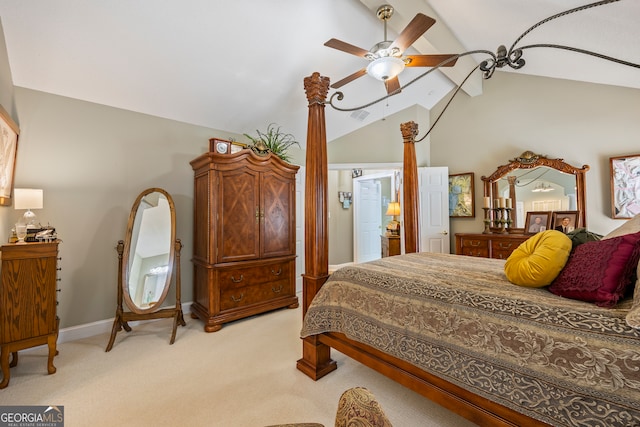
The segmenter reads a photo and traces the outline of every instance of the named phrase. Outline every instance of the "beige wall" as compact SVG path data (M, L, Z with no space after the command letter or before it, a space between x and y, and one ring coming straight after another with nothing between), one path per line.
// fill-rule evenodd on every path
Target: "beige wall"
M340 264L353 261L353 204L346 210L339 201L338 195L338 191L353 192L352 173L350 169L346 170L330 170L328 174L328 199L329 212L328 225L329 247L329 264Z
M63 242L60 246L61 273L58 314L63 328L111 318L116 314L117 255L115 248L118 240L124 239L131 206L140 192L151 187L161 187L171 194L176 206L177 234L184 246L181 258L183 301L192 301L192 213L193 173L189 162L208 150L208 139L212 137L244 139L238 135L105 106L16 87L16 105L21 133L15 187L32 187L44 189L44 209L36 211L41 221L55 226ZM10 206L0 210L9 223L15 222L20 214ZM9 229L6 225L0 231L0 239L6 243Z
M2 27L2 23L0 18L0 104L9 114L16 121L14 101L14 90L5 43L4 32ZM9 213L10 207L0 207L0 242L6 242L6 233L11 227L12 221L12 217ZM19 141L20 144L20 136Z
M327 155L329 164L348 163L391 163L403 161L403 141L400 126L404 122L414 121L420 124L421 131L417 138L421 138L428 129L429 111L421 106L413 106L386 118L372 123L367 126L328 143ZM416 153L418 166L429 166L429 142L427 137L424 141L416 145ZM327 127L331 127L331 123L327 123Z
M485 81L483 95L472 98L461 92L452 103L432 132L431 147L431 166L448 166L450 173L475 172L475 206L482 206L482 175L488 176L500 165L505 164L528 149L552 158L562 158L567 162L576 166L589 165L590 169L586 176L587 225L590 230L603 234L622 224L621 220L611 220L610 198L609 157L640 153L640 90L529 76L519 73L496 72L490 80ZM481 209L474 219L451 219L452 239L455 232L480 232L483 228ZM445 101L432 111L432 121L437 116Z

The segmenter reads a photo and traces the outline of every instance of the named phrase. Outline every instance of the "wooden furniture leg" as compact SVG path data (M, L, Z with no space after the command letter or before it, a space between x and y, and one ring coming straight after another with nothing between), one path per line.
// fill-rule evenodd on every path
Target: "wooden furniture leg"
M7 347L3 346L0 350L0 365L2 372L3 377L0 383L0 389L4 389L8 386L10 377L9 354L10 353Z

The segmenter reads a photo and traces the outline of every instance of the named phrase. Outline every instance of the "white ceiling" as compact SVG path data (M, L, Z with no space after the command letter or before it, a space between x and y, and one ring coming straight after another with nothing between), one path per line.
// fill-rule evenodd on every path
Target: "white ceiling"
M367 65L364 59L323 46L332 37L366 49L383 40L383 26L374 13L383 0L217 0L0 0L0 13L14 85L218 129L251 134L274 122L303 142L306 137L307 105L302 79L316 71L336 81ZM389 23L389 39L393 39L419 11L438 20L414 46L419 53L459 53L480 48L494 52L501 43L509 47L528 27L552 15L589 2L584 0L390 0L396 11ZM535 43L553 43L590 50L638 64L640 60L640 0L625 0L564 16L540 26L524 38L519 46ZM439 72L431 73L397 95L365 109L371 114L362 122L327 106L327 136L331 140L416 103L430 109L474 67L474 59L466 57L444 75ZM524 50L526 64L521 73L640 88L640 70L576 53L549 48ZM343 87L345 107L355 107L385 96L384 84L365 76ZM482 94L482 83L478 72L465 88L472 97ZM426 69L406 69L399 78L403 85Z

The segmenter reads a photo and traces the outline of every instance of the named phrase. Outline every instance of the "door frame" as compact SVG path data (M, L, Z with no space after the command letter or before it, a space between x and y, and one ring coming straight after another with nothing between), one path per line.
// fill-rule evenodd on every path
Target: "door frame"
M355 169L384 171L387 170L391 172L396 171L400 171L400 180L401 182L403 166L402 162L394 162L392 163L332 163L328 164L328 170L351 170ZM334 196L338 190L337 188L329 188L328 193L329 197L336 197ZM353 255L352 260L355 259L355 237L354 235L353 250ZM400 187L400 194L402 193L402 189ZM330 241L333 236L329 236ZM353 214L352 216L352 221L354 221Z

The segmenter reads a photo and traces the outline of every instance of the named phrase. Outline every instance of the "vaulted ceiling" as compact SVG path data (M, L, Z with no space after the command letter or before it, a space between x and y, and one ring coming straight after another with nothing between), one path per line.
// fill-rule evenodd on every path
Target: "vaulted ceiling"
M302 79L316 71L336 81L367 65L365 59L323 46L332 37L366 49L384 39L383 25L374 12L384 2L379 0L236 0L232 1L192 0L0 0L0 14L13 81L17 86L237 133L252 133L274 122L303 142L306 136L307 106ZM500 44L509 48L524 31L545 18L589 2L582 0L389 0L396 11L388 24L389 39L393 39L419 11L438 20L413 46L415 53L458 53L480 49L495 52ZM622 0L560 17L533 29L518 45L552 43L596 52L640 64L640 0ZM354 118L355 114L327 109L327 133L329 141L415 104L430 108L443 98L486 54L463 57L445 74L436 70L393 97L366 108L367 118ZM640 69L575 52L549 48L533 48L524 50L525 68L515 71L505 67L505 71L629 87L640 88ZM385 96L384 84L366 75L341 88L346 98L339 105L354 108ZM470 96L482 96L482 80L478 71L463 87ZM426 70L411 67L399 76L403 85Z

